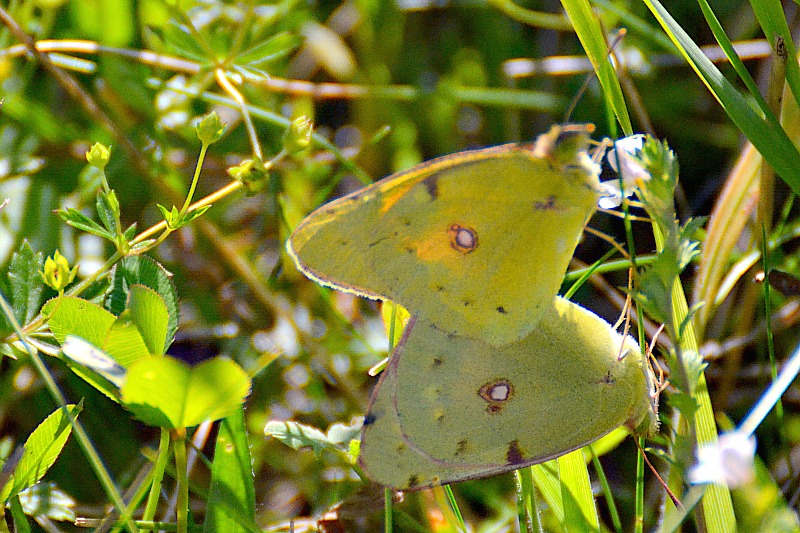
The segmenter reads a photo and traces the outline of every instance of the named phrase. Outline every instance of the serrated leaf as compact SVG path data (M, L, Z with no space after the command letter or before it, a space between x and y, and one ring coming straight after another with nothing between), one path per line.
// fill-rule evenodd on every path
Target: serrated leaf
M44 290L44 283L39 272L43 270L44 258L41 252L35 253L26 240L13 255L11 261L8 274L12 308L13 308L16 320L21 324L27 324L39 311Z
M209 359L192 368L171 356L142 358L129 367L126 381L121 390L123 403L138 419L150 425L172 429L192 427L206 421L211 421L226 417L240 407L250 390L250 380L244 370L231 360L220 358Z
M255 522L255 492L253 480L253 473L243 409L239 408L221 422L217 438L211 472L211 479L203 532L208 533L234 533L260 531Z
M287 56L301 45L303 41L302 37L286 32L281 32L241 53L235 61L240 65L245 65L256 68L266 63L274 61L283 58Z
M73 208L68 208L65 210L58 210L57 213L60 218L66 223L71 226L82 231L99 236L106 239L113 240L113 235L105 229L79 211Z
M275 438L284 444L296 450L306 447L311 447L318 456L325 449L335 447L335 445L329 441L325 434L317 428L292 421L269 421L266 425L264 431L265 435Z
M163 300L166 305L169 315L168 326L163 349L160 353L164 353L172 342L178 326L179 313L178 296L170 273L164 269L161 265L149 257L141 255L124 257L114 268L112 275L110 288L106 295L105 308L115 314L120 314L125 310L131 286L137 284L147 287L155 291Z
M135 284L130 287L130 291L128 307L131 319L141 334L147 348L152 355L162 355L166 344L165 341L168 329L169 319L169 313L163 298L153 290L141 284Z
M72 430L69 419L60 408L45 419L31 434L25 442L23 456L15 468L13 476L2 490L0 501L7 501L8 498L33 485L41 479L59 456ZM79 405L68 405L67 407L72 415L77 417L83 407Z

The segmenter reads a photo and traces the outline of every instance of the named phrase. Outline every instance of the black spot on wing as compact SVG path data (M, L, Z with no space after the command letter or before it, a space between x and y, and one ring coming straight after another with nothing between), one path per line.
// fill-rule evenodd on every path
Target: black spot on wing
M507 463L511 465L523 463L525 459L523 450L521 449L517 440L515 440L510 442L507 452Z
M612 374L611 370L609 369L602 379L598 382L606 385L613 385L616 383L616 379Z
M496 309L500 314L507 315L508 313L504 306L498 306Z
M457 448L454 455L459 456L465 454L468 450L468 441L465 439L461 439L457 444Z
M438 185L439 175L435 174L427 178L422 182L432 200L436 200L439 194Z
M372 413L368 413L365 417L363 424L363 426L367 426L372 424L376 421L377 417Z

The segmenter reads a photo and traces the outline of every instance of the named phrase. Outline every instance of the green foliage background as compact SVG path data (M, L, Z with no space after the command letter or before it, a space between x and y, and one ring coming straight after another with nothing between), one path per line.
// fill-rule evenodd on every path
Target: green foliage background
M67 207L93 211L99 179L83 155L95 141L113 146L106 177L119 196L124 226L136 222L139 232L163 220L156 204L182 206L200 149L193 120L215 109L229 129L206 155L195 200L231 184L226 169L258 153L256 138L266 162L281 151L288 121L304 114L314 122L315 136L308 150L279 160L251 196L237 190L217 198L204 216L172 235L151 254L174 274L182 316L172 353L193 362L220 353L238 362L254 379L245 410L254 473L257 523L262 527L315 529L324 512L348 497L338 516L348 528L380 528L384 493L364 486L341 453L294 451L262 433L269 420L295 420L322 429L364 414L374 380L366 372L386 355L388 344L376 304L322 289L297 272L283 250L289 231L312 209L365 183L439 155L499 143L530 140L556 122L594 122L598 138L618 134L596 80L580 93L591 66L572 71L563 63L542 61L557 56L586 57L563 15L531 25L523 8L559 13L557 2L485 2L423 3L370 0L335 2L187 2L87 0L5 1L0 52L0 196L10 200L0 213L0 261L7 268L23 241L48 256L58 249L85 277L115 251L107 244L65 226L52 211ZM620 74L635 129L668 140L680 163L678 214L682 219L714 213L718 220L754 220L758 183L732 171L737 158L745 157L742 133L674 47L644 2L599 0L591 3L605 30L628 29L616 50L629 67ZM707 372L712 399L723 429L743 416L769 382L762 293L749 283L756 265L728 279L737 282L727 299L707 305L699 341L718 343L751 335L750 342L712 362ZM130 488L158 442L158 434L86 384L57 359L48 356L47 364L71 403L84 398L81 420L119 487ZM800 439L796 388L784 400L782 416L770 419L759 429L759 491L733 494L742 531L762 529L772 515L794 508L798 486L789 457ZM0 360L0 433L6 443L21 442L54 410L53 402L25 356ZM461 484L455 490L464 519L477 531L506 531L517 519L514 478L510 475ZM700 287L717 287L736 261L759 248L760 231L754 222L735 234L708 231L704 250L733 240L725 253L689 268L683 279L687 294L702 294ZM78 515L101 516L107 498L72 439L46 477L79 503ZM797 273L796 218L790 187L777 179L767 202L768 235L783 241L770 252L770 266ZM633 530L634 444L630 438L603 460L621 508L623 530ZM713 8L733 41L763 39L764 32L747 1L728 1ZM436 494L407 495L395 531L411 530L412 519L422 531L456 528L437 521ZM775 323L775 354L782 361L797 342L795 301L772 291L771 304L782 320ZM698 46L716 42L697 3L677 0L665 6ZM606 275L605 293L586 287L575 298L613 322L619 312L607 295L626 283L625 271ZM763 54L744 63L764 93L773 72ZM530 77L512 78L504 75L520 57L553 70ZM659 511L660 486L648 478L645 523L652 526ZM601 213L590 224L625 242L623 223ZM577 255L586 262L602 257L608 244L589 236ZM240 92L253 120L250 132L225 84L216 69ZM788 139L798 140L797 111L787 107L780 113ZM32 57L20 43L22 33L34 36L50 60ZM728 63L718 67L745 94L744 105L757 107ZM196 487L208 487L211 470L200 464L190 478ZM648 254L656 246L647 231L636 232L637 250ZM786 5L788 26L796 28L796 5ZM546 530L560 527L552 516L545 516ZM565 120L565 109L578 94L577 106ZM213 434L202 449L212 455ZM204 489L197 489L192 498L201 503ZM727 182L729 198L718 195ZM773 499L779 488L787 501Z

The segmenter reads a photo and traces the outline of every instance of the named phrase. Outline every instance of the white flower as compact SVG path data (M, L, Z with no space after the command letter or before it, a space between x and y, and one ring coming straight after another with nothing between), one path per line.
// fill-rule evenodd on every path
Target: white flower
M697 463L689 469L688 480L692 483L711 483L724 484L730 487L737 487L751 482L754 477L754 459L756 447L756 441L754 436L737 430L719 435L718 441L714 444L707 444L699 447L697 451Z
M604 192L598 202L599 207L606 209L612 209L619 206L622 200L622 193L620 189L620 178L622 183L626 197L630 197L637 186L637 180L647 180L650 176L644 168L635 158L636 152L642 149L645 135L637 134L616 141L613 148L609 151L606 157L612 168L619 174L618 178L602 182L601 186Z

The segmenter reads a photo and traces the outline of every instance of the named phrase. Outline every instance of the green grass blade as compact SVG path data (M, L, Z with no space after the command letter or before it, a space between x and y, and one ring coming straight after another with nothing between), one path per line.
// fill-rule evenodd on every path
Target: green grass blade
M446 496L449 507L453 513L455 517L457 525L460 531L466 531L466 526L461 512L454 494L450 485L444 485L444 492Z
M260 531L255 521L255 492L250 452L247 435L244 409L240 409L221 421L212 466L212 477L203 532L241 533Z
M589 478L587 466L584 460L582 451L579 449L562 456L557 459L559 467L562 495L565 516L564 520L567 531L599 531L599 521Z
M586 447L591 455L592 464L597 476L607 503L608 510L614 530L618 533L623 531L618 509L612 492L603 468L598 456L594 449L594 445L590 444ZM638 494L638 485L637 492Z
M534 485L532 472L531 468L524 468L514 472L517 485L518 518L520 522L519 527L521 532L532 533L542 533L543 531L537 503L536 490Z
M572 23L586 53L592 64L605 95L605 99L612 109L625 135L632 135L633 131L621 87L614 68L608 58L607 45L599 21L593 12L588 0L562 0L562 4L568 16Z
M775 50L779 36L784 42L786 57L790 59L786 61L786 79L796 100L800 106L800 66L796 59L797 53L781 2L777 0L751 0L750 4L768 41Z
M761 94L752 77L737 53L719 21L706 0L698 0L699 5L708 24L717 41L731 65L734 69L753 97L764 114L768 113L769 106Z
M657 0L643 0L656 18L703 82L722 106L731 119L776 171L796 193L800 193L800 154L772 114L763 115L755 111L748 102L719 71Z
M564 523L564 511L560 486L558 464L557 460L553 460L543 463L534 465L530 467L534 481L550 511L554 513L559 523Z
M736 523L730 491L724 486L714 484L709 486L703 498L703 516L707 533L725 533L736 530ZM717 436L714 415L706 382L705 375L701 374L697 384L695 399L698 405L698 409L695 414L695 424L696 440L698 445L716 442ZM673 289L673 299L674 319L676 323L680 323L686 316L688 312L688 306L682 286L678 281ZM686 328L682 340L687 350L698 351L694 329L690 321Z

